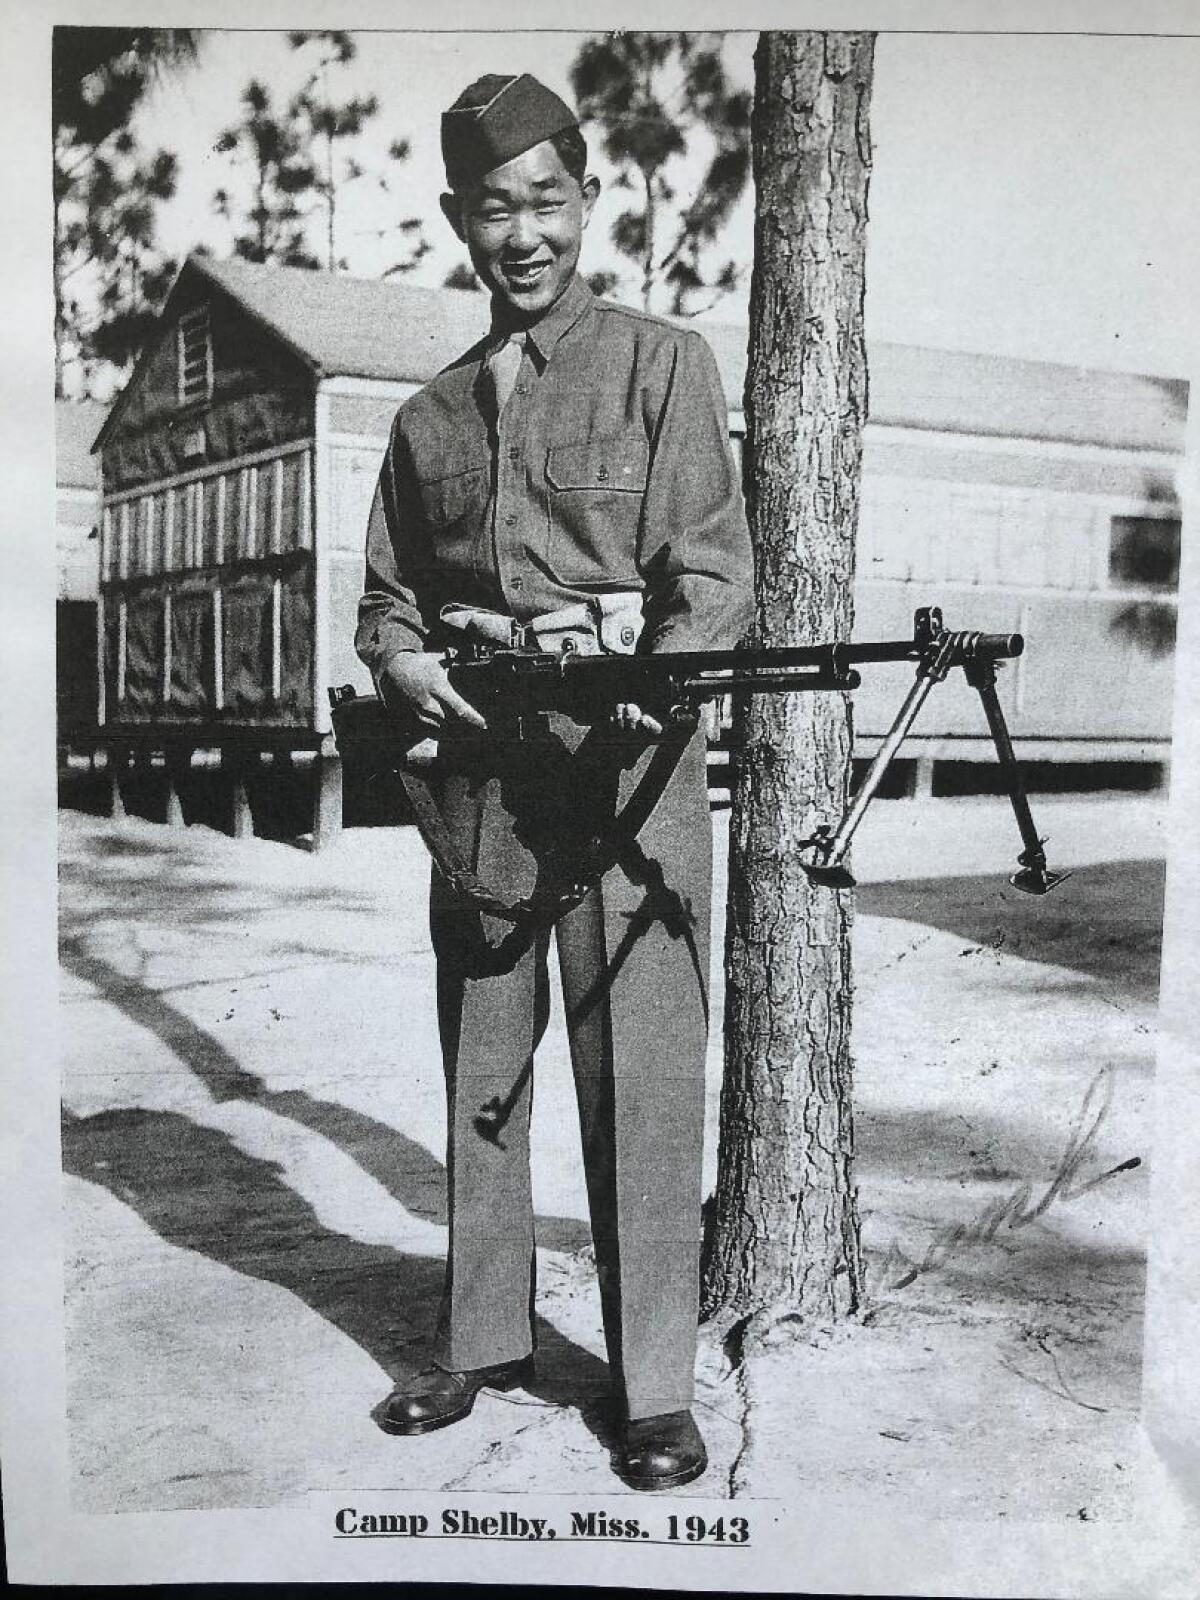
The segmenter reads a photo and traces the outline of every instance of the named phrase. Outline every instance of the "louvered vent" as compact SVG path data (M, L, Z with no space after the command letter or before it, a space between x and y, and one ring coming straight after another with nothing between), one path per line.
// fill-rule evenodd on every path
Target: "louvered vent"
M178 398L180 406L202 404L212 397L212 350L207 306L200 306L182 315L177 326Z

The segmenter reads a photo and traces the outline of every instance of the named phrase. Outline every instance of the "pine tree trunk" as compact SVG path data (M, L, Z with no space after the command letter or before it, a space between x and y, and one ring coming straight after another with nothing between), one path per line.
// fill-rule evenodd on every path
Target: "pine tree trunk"
M332 135L328 135L326 142L327 224L327 241L328 269L331 274L337 270L335 231L335 193L333 143Z
M841 814L849 785L852 739L849 696L825 692L793 696L754 696L741 708L735 732L738 766L731 821L726 969L725 1061L717 1190L707 1243L704 1298L707 1311L790 1312L809 1322L836 1319L857 1309L861 1287L851 1101L851 904L846 892L810 885L799 864L799 841ZM854 559L867 380L863 325L866 202L870 166L869 111L874 35L777 31L759 36L752 138L757 197L746 398L749 514L757 553L756 644L776 647L849 637L852 628Z
M62 279L62 238L60 204L56 192L53 205L53 283L55 303L54 322L54 354L55 400L65 399L65 353L66 329L65 300ZM57 181L57 169L54 176Z
M270 259L270 252L268 236L268 227L269 207L267 201L267 169L261 159L258 166L258 175L257 194L258 198L257 215L259 261L264 263Z
M642 264L642 294L643 310L650 311L652 302L655 274L654 262L656 223L656 205L654 191L654 173L647 169L642 169L645 194L645 222Z

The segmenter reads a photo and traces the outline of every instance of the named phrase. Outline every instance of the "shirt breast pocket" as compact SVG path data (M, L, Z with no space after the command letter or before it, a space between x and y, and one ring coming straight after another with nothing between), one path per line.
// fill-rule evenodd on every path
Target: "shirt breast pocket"
M490 476L488 467L476 466L446 475L420 481L418 487L423 512L430 531L432 547L437 565L450 573L471 570L475 562L489 498Z
M562 582L584 586L636 579L638 538L649 467L649 443L641 432L627 432L574 444L557 445L548 450L546 468L548 519L547 565Z

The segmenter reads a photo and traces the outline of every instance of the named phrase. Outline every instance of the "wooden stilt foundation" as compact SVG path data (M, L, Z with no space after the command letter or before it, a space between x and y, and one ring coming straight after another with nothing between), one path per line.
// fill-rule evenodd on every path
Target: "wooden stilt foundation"
M252 759L244 750L225 746L221 753L222 772L227 775L226 781L229 794L230 816L230 832L234 839L248 839L254 837L254 824L249 798L248 781Z
M183 791L190 773L192 752L190 748L179 750L168 750L167 755L167 777L168 781L166 819L167 826L181 831L187 826L183 805Z
M124 820L127 815L121 790L121 781L126 765L126 750L122 747L109 745L106 751L106 756L110 801L110 815L114 821Z
M342 761L336 752L320 752L317 757L317 776L313 840L313 852L322 851L336 842L342 833L343 803Z

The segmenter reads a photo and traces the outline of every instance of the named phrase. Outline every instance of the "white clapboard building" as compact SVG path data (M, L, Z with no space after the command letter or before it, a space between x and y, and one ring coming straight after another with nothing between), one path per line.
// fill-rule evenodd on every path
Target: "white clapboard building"
M105 740L118 751L155 747L178 772L196 748L219 748L244 761L263 751L311 751L324 771L322 836L337 828L339 781L329 736L327 685L369 682L351 649L367 513L395 407L485 331L488 305L482 295L191 256L183 267L152 337L94 441L102 476L99 713ZM873 345L856 597L858 637L906 636L917 605L941 604L949 625L1026 633L1028 652L1003 674L1003 695L1018 752L1026 761L1143 763L1160 769L1168 755L1180 517L1175 482L1183 448L1188 387L1179 381L884 344ZM913 747L927 781L934 764L983 758L986 747L974 697L949 687L926 706ZM873 672L855 699L859 753L870 754L907 686L903 665ZM730 435L740 442L745 328L706 324L730 400Z

